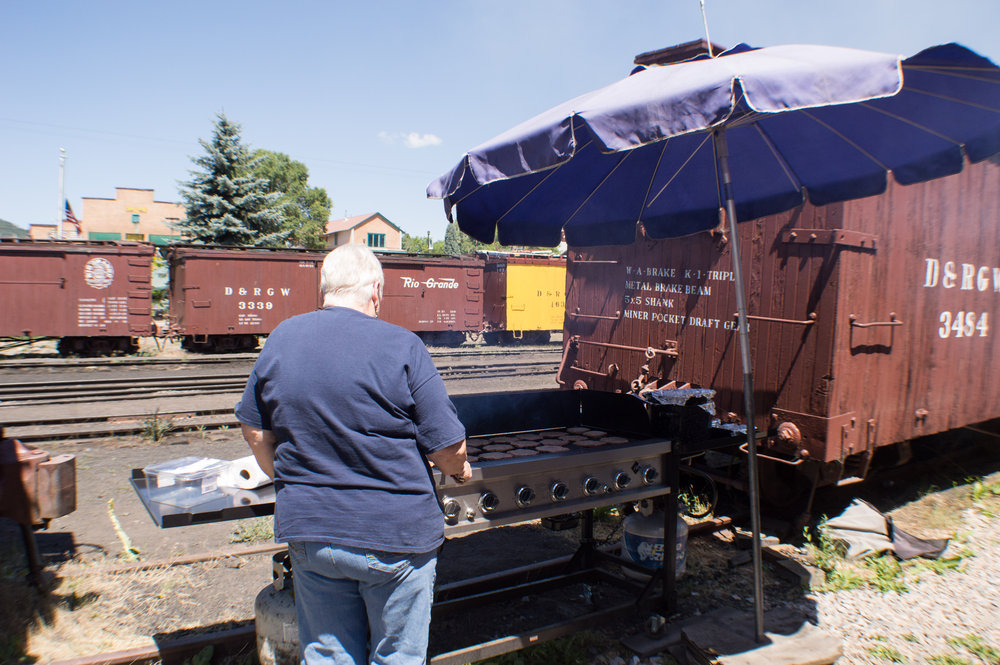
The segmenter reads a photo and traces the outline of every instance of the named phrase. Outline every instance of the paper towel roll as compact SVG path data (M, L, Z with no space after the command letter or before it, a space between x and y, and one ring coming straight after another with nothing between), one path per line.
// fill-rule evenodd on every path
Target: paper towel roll
M254 456L248 456L230 462L229 467L219 476L219 485L244 489L254 489L273 482L271 478L266 475L257 463Z
M222 491L228 495L234 497L233 505L238 506L242 506L255 505L261 503L261 499L256 493L251 490L242 489L231 487L221 487Z

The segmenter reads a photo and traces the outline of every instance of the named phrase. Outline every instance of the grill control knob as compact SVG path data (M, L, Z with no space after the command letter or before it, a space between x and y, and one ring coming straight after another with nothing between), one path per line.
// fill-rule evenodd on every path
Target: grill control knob
M640 475L643 485L651 485L656 482L659 476L658 470L651 466L646 466L641 470Z
M488 514L498 509L500 502L499 497L494 493L490 491L486 491L481 494L479 501L479 508L483 514Z
M446 524L452 525L457 524L461 511L461 507L458 501L452 498L448 498L446 497L443 502L443 511Z
M598 479L594 477L588 477L584 482L584 492L589 496L606 493L608 492L608 488Z
M535 493L533 489L527 486L522 486L515 492L515 500L517 505L522 508L531 504L535 498Z
M614 481L615 487L618 489L624 489L630 485L632 480L631 476L624 472L619 472L615 474Z
M554 482L550 489L550 495L553 502L561 502L568 498L569 492L569 488L564 482Z

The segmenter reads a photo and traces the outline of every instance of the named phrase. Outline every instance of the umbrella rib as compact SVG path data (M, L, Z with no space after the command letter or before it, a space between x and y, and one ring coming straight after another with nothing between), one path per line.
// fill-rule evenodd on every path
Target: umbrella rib
M548 174L537 183L522 196L501 215L497 218L496 223L500 222L537 189L571 160L567 160L551 168ZM589 141L576 152L578 153L593 143L593 141Z
M651 202L649 198L653 185L655 179L655 175L658 171L667 146L669 143L669 139L662 142L662 147L658 157L656 165L652 172L643 203L640 210L638 222L641 224L643 213L647 207Z
M993 112L1000 112L1000 108L977 103L957 98L927 91L916 88L908 88L907 90L911 92L951 102L965 106Z
M691 152L688 157L678 168L675 172L668 180L649 201L649 206L657 200L657 199L681 172L711 137L711 133L706 133L706 136L696 149Z
M889 111L865 104L864 107L884 115L902 123L906 124L958 146L962 146L962 142L941 133L907 118L898 115Z
M857 143L824 121L807 111L803 110L802 114L807 117L826 128L835 135L867 157L882 168L887 171L891 170L887 165L863 148ZM862 103L862 105L867 106L867 104Z
M579 205L566 219L563 226L567 224L578 214L587 203L607 181L628 158L635 150L624 151L624 155L607 174L603 177L601 181Z
M754 122L753 126L768 147L777 162L781 167L789 181L793 185L801 192L802 188L802 184L795 176L793 171L765 131L758 122Z
M979 73L988 74L996 74L995 70L991 70L982 68L960 68L925 66L903 66L904 70L918 71L980 82L995 85L1000 84L1000 81L988 76L978 76L973 74Z

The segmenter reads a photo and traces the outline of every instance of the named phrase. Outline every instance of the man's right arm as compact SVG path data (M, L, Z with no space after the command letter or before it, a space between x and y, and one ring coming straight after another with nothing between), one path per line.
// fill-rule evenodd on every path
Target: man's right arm
M443 473L452 476L457 482L463 482L471 479L471 467L467 459L466 443L464 439L458 443L428 454L428 459Z

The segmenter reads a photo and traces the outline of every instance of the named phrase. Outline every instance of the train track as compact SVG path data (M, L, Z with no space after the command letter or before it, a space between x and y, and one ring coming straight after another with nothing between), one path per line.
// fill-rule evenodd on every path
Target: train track
M18 372L0 374L0 422L5 425L8 435L36 443L48 441L112 436L143 435L156 438L170 431L198 430L239 426L233 415L233 407L245 385L254 356L244 353L242 358L200 359L196 362L152 358L130 359L124 363L88 361L50 366L48 372ZM440 352L433 354L436 366L451 390L461 392L462 382L478 379L485 380L555 375L559 359L559 349ZM210 371L206 362L215 364L217 369Z

